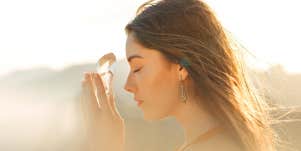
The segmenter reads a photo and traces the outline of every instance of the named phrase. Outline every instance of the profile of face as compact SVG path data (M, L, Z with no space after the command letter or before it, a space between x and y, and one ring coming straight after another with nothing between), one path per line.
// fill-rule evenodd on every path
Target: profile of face
M179 105L181 103L178 96L179 76L180 65L178 64L172 63L165 59L161 52L157 50L147 48L138 43L133 34L129 33L126 42L126 57L128 58L128 62L130 66L130 72L127 79L124 89L129 92L134 94L135 99L141 100L144 102L139 106L142 110L144 115L144 120L155 120L164 118L172 114Z

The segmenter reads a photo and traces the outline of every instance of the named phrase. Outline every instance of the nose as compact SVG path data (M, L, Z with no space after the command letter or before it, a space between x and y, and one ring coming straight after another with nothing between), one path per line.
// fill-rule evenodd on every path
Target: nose
M127 79L127 80L124 86L124 89L129 92L134 93L134 89L135 91L134 86L133 80L130 79L130 75Z

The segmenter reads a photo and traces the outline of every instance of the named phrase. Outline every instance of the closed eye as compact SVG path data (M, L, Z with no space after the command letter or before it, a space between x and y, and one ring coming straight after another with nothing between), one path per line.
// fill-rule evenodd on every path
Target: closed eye
M133 71L135 73L141 70L141 68L137 69Z

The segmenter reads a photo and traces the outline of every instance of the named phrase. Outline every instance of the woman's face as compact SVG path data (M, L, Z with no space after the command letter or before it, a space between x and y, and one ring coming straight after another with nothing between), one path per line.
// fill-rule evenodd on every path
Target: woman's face
M163 57L162 53L156 50L150 49L144 47L136 41L132 33L130 33L127 38L126 43L126 56L128 59L131 58L128 62L130 66L130 72L127 79L124 89L134 94L135 99L142 100L143 102L139 107L141 108L144 114L144 118L149 120L160 119L166 117L172 113L179 103L178 90L178 86L179 82L178 73L180 66L169 62ZM140 56L138 57L131 57L133 56Z

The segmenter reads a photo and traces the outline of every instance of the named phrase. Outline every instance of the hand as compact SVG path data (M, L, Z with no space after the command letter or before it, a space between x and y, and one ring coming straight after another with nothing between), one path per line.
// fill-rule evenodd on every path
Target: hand
M110 87L110 93L106 95L103 80L97 73L85 73L85 78L82 82L81 108L83 114L84 124L84 128L87 135L87 144L90 151L123 151L125 142L125 128L124 119L120 115L116 107L112 89L112 77L109 83Z

